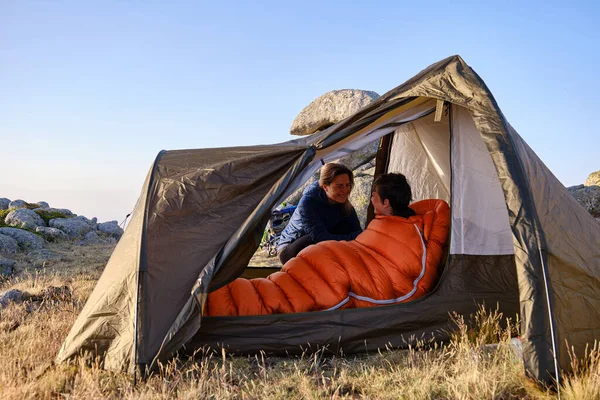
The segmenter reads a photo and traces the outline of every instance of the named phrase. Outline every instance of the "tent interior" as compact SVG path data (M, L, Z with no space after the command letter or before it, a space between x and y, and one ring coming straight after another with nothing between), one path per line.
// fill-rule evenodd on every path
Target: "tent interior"
M452 220L448 246L450 254L485 255L514 255L512 233L509 225L508 214L500 182L489 152L478 131L468 110L458 106L445 104L441 110L437 110L439 106L435 100L422 99L420 105L385 122L383 127L376 125L363 136L345 143L343 148L316 159L301 177L305 178L324 162L334 161L340 154L346 155L359 145L365 143L365 138L376 138L380 143L376 159L375 175L385 172L399 172L405 175L411 186L414 201L426 199L442 199L451 205ZM241 277L248 278L265 277L282 266L254 267L251 260ZM370 204L365 227L374 216ZM440 264L440 270L444 268L447 258ZM452 127L450 116L452 112Z

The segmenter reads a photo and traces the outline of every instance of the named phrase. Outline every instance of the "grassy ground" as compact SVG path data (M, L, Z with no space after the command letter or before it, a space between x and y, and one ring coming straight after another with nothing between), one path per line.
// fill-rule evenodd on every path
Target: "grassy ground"
M277 256L269 256L266 251L259 249L252 258L249 262L249 266L260 267L281 267L281 264Z
M111 398L246 399L331 398L402 399L509 399L513 398L542 399L556 398L555 394L542 390L524 376L522 363L509 342L511 329L502 330L499 323L501 315L479 315L479 323L471 330L457 317L458 332L448 345L398 350L384 350L372 354L348 357L326 357L321 353L299 357L277 358L260 355L252 357L233 357L227 354L214 355L200 352L194 358L176 359L161 367L160 372L134 387L130 375L101 370L96 362L87 363L80 358L69 364L53 365L53 359L100 274L112 250L112 246L81 247L62 244L50 246L59 256L43 265L22 255L18 260L17 273L11 280L0 283L0 290L19 289L33 294L29 301L19 304L12 304L0 311L0 399L50 398ZM596 348L589 359L577 361L576 372L565 381L561 394L564 399L600 399L600 355ZM48 286L68 287L69 292L58 297L46 296ZM500 341L496 347L484 346L488 341Z

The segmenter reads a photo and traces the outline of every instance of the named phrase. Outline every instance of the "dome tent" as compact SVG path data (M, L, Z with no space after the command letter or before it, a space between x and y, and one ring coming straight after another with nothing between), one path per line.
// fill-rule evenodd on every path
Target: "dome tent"
M547 382L569 366L567 343L578 355L600 335L600 226L572 197L508 123L482 80L459 56L453 56L432 65L350 117L315 135L275 145L161 152L150 169L130 223L58 355L59 362L74 356L83 349L99 353L108 369L145 370L158 360L165 360L182 347L225 346L232 351L246 353L262 350L274 353L301 351L301 346L328 345L331 351L343 350L344 354L387 346L405 346L427 333L442 341L450 331L449 311L467 315L475 312L481 303L508 315L521 314L524 367L534 377ZM412 186L415 199L442 198L450 203L452 216L448 258L435 291L414 302L372 308L250 317L201 317L207 294L249 271L247 264L258 246L272 208L306 181L325 162L335 160L380 138L376 172L404 172Z

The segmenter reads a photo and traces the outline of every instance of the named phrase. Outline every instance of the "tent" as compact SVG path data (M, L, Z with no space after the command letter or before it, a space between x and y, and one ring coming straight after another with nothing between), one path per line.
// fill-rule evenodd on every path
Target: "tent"
M95 288L60 350L56 361L63 361L86 349L100 354L107 369L144 370L182 349L224 346L232 352L249 353L261 350L276 354L299 352L318 345L347 354L387 346L405 346L425 336L444 341L448 336L450 311L469 316L482 304L510 316L520 313L525 370L547 383L569 367L568 345L580 356L586 345L600 338L600 225L579 205L509 124L482 79L457 55L437 62L350 117L314 135L274 145L160 152L148 174L131 220ZM271 210L317 171L323 163L335 160L376 140L380 140L375 173L400 171L409 178L415 199L440 198L449 202L452 211L449 249L440 281L432 293L414 302L362 309L248 317L201 317L207 294L237 278L271 271L246 268L259 243Z

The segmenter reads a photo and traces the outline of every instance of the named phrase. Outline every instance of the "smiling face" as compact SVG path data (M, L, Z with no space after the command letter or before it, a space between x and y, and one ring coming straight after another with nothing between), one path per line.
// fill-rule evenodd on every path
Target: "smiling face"
M374 209L375 215L382 215L386 216L388 215L392 215L392 209L390 203L388 199L382 201L380 196L377 190L373 190L371 199Z
M352 184L350 178L347 174L341 174L334 178L330 185L325 184L322 186L330 202L335 203L346 203L351 192L352 188Z

